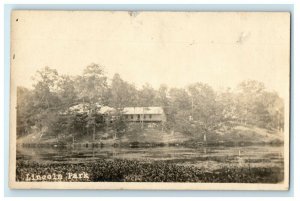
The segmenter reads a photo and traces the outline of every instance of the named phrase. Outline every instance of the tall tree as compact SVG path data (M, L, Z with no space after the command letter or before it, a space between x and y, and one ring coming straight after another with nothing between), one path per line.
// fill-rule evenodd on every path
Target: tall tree
M237 96L238 100L237 105L239 118L241 122L245 125L249 124L253 124L257 119L257 115L255 115L255 107L257 107L260 101L259 100L265 90L265 87L263 83L255 81L256 80L247 80L240 83L237 88L238 92Z
M216 102L218 109L218 113L222 115L223 121L227 121L227 122L236 120L237 116L237 100L236 102L237 97L235 93L229 88L226 89L221 91L220 90L217 94L216 92Z
M191 108L191 102L190 97L188 93L185 89L179 88L171 88L169 92L170 98L170 104L172 108L174 108L175 111L182 110L190 110Z
M33 79L35 82L33 85L34 89L35 99L37 106L43 108L47 108L47 109L58 106L57 105L58 97L57 98L56 94L58 87L59 76L56 70L48 67L46 67L42 69L37 71L35 77L34 75Z
M139 90L138 97L138 102L139 106L145 107L149 107L154 105L154 101L156 96L156 92L149 83L145 83L147 84L143 85L141 90Z
M218 114L218 110L216 102L216 94L212 88L209 85L201 83L196 83L189 86L188 89L191 96L192 108L192 114L191 114L194 121L206 132L210 132L215 130L218 128L220 121L220 114Z
M84 69L83 74L82 76L77 77L77 93L80 99L84 102L94 103L99 102L101 103L105 101L104 99L106 90L107 90L107 78L104 73L104 68L97 64L91 64Z
M57 94L59 76L56 70L46 67L44 69L38 70L36 74L32 79L36 82L32 85L34 86L33 93L33 112L35 113L34 118L35 125L42 136L47 133L50 123L56 120L61 103L59 98Z
M17 133L17 137L23 136L29 134L31 131L31 126L34 126L35 122L34 116L35 114L33 108L32 109L33 103L33 96L32 91L26 88L22 87L17 87L17 105L16 109L17 115L17 125L16 123L17 130L16 135Z
M132 85L131 85L123 80L121 78L119 74L115 74L113 77L111 84L110 91L110 103L113 107L122 109L123 108L127 106L134 106L136 101L136 95L137 93L135 87Z
M155 102L154 104L158 106L161 106L165 108L169 106L168 93L168 89L167 85L161 85L158 90L156 94Z
M191 114L191 108L192 106L188 92L184 89L180 88L171 88L169 92L169 106L165 108L167 119L167 121L168 127L172 127L171 128L176 126L176 124L179 125L178 123L183 122L185 122L185 119L189 120L188 119ZM181 116L180 117L180 118L177 117Z

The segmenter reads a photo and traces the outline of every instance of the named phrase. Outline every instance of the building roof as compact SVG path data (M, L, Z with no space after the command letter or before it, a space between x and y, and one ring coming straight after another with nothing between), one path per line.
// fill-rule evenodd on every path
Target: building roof
M101 109L97 111L101 114L107 114L116 112L117 111L113 108L108 106L103 106L100 108Z
M69 110L70 112L83 113L88 111L88 105L83 103L81 103L76 105L75 105L69 108Z
M79 104L78 104L69 108L69 111L79 113L84 113L89 111L89 104L85 103L81 103ZM115 109L111 107L105 106L99 105L101 104L96 104L97 112L101 114L106 114L115 112Z
M124 114L163 114L164 112L162 107L125 107L123 111L124 111Z

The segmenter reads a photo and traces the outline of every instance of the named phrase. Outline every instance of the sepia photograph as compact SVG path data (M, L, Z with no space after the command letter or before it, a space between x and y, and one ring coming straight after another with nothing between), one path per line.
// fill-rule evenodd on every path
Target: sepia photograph
M178 190L289 190L290 94L290 12L193 12L141 11L62 11L14 10L11 14L10 121L9 186L15 189L137 189Z

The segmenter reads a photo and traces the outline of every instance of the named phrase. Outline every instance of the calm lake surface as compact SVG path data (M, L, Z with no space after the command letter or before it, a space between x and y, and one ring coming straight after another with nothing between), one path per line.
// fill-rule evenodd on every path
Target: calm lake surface
M125 148L106 146L99 148L86 147L64 148L39 148L41 147L31 148L19 146L17 148L17 160L26 160L47 163L67 163L90 162L94 162L98 160L109 159L124 159L131 160L154 161L167 161L171 163L175 163L181 165L191 165L203 168L209 170L217 169L223 166L231 166L235 165L239 166L260 167L280 167L283 171L284 161L283 146L259 146L242 146L232 147L224 146L202 147L192 148L171 146L144 148Z

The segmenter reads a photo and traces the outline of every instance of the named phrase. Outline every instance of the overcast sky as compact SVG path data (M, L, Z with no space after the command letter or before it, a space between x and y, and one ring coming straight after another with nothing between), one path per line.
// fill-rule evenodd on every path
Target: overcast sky
M11 54L16 56L12 61L13 80L15 85L32 86L31 78L38 69L47 66L57 69L59 73L75 75L81 74L84 68L91 63L95 63L105 66L105 70L110 78L115 73L119 73L124 80L135 83L138 87L147 82L156 88L161 84L166 84L171 87L184 87L190 83L197 82L207 83L217 89L221 87L234 87L240 82L247 79L253 79L264 82L269 89L278 91L283 96L287 95L288 91L289 63L289 17L287 13L186 13L156 13L146 12L140 13L112 12L35 12L17 11L12 16Z

